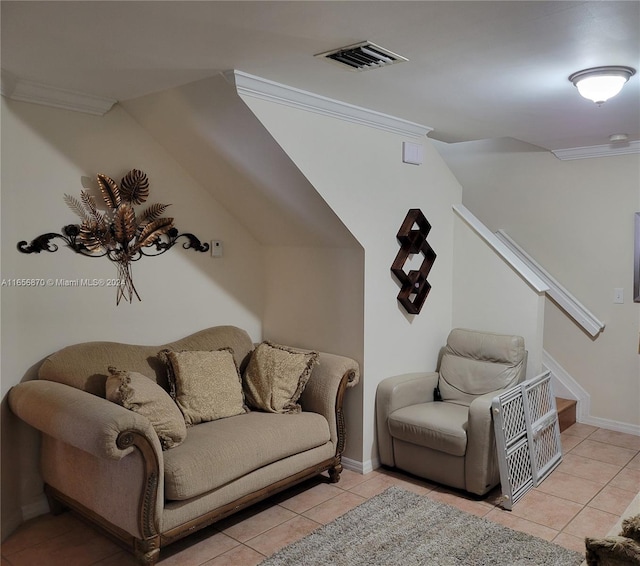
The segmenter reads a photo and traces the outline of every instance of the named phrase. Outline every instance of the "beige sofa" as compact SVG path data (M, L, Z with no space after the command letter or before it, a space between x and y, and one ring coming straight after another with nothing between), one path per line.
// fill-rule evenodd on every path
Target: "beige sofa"
M230 325L211 328L164 346L139 346L97 341L70 346L48 357L39 368L38 380L24 382L11 389L8 402L15 414L42 433L41 470L52 512L71 508L90 519L132 550L140 564L156 564L161 547L303 480L328 470L331 481L338 482L345 439L342 401L346 388L357 384L359 368L355 360L321 352L300 400L302 411L296 414L281 414L253 411L189 427L184 442L165 451L149 419L104 398L109 365L140 373L168 388L166 370L156 353L163 348L178 351L210 351L229 346L241 371L245 368L255 346L246 332Z

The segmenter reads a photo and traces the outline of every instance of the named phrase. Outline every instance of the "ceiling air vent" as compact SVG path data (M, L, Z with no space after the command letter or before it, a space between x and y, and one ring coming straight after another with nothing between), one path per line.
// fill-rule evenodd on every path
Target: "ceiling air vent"
M315 55L318 57L324 57L331 60L349 67L353 70L366 70L379 68L403 61L408 61L408 59L379 46L371 42L366 41Z

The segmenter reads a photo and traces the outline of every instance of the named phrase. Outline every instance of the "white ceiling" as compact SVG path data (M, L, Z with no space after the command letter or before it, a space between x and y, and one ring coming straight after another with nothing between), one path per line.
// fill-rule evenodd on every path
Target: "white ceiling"
M298 88L403 118L435 128L430 137L449 142L511 137L549 149L607 144L610 133L627 133L630 140L640 140L640 78L636 73L618 96L600 107L580 97L567 76L580 69L610 64L640 68L640 1L572 1L358 1L354 2L188 1L2 1L1 63L3 69L19 78L123 101L205 78L233 68ZM406 62L371 71L355 72L318 58L314 54L365 40L371 41L410 59Z

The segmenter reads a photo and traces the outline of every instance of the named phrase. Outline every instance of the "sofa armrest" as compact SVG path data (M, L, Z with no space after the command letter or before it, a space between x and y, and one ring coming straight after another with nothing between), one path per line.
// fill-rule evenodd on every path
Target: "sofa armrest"
M491 392L474 399L470 405L467 434L467 449L465 465L465 478L467 491L480 495L484 495L490 486L496 485L499 480L499 474L493 420L491 408L493 398L503 390Z
M337 448L336 455L340 455L344 448L345 437L344 430L344 419L342 407L343 398L346 388L355 386L358 382L360 374L358 362L350 358L333 354L320 352L318 362L314 369L302 395L300 401L304 411L316 412L324 416L329 424L330 436Z
M162 462L162 450L157 435L147 418L107 400L67 385L45 380L35 380L18 384L11 389L8 396L9 406L15 414L31 426L52 437L101 458L120 459L132 452L134 448L131 441L131 434L137 434L147 439L157 454L158 462Z
M411 405L434 401L434 390L438 382L438 372L419 372L399 375L387 378L379 383L376 393L376 426L378 450L380 462L385 465L394 466L395 462L393 454L392 439L388 429L387 420L390 414L399 409Z
M156 540L164 501L164 477L162 449L158 437L148 419L107 400L65 384L44 380L33 380L16 385L9 392L8 399L11 410L24 421L52 439L48 444L55 450L55 444L60 443L78 449L76 464L84 465L94 473L91 479L94 490L87 499L81 501L80 513L85 508L91 509L99 518L105 510L110 511L109 520L115 525L141 539ZM83 481L74 483L73 461L66 462L63 457L59 466L48 472L59 477L59 483L70 482L70 491L75 493ZM62 486L60 491L50 488L50 493L57 499L74 508L75 500ZM112 485L126 486L114 492ZM131 496L137 504L132 505ZM91 458L98 463L91 464Z

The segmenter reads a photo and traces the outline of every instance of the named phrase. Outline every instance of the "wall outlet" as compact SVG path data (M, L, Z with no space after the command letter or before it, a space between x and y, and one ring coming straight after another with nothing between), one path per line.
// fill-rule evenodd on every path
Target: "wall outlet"
M211 243L211 253L212 257L223 257L223 242L218 240L213 240Z
M614 291L614 301L613 299L614 304L623 304L624 302L624 295L623 288L615 288Z

